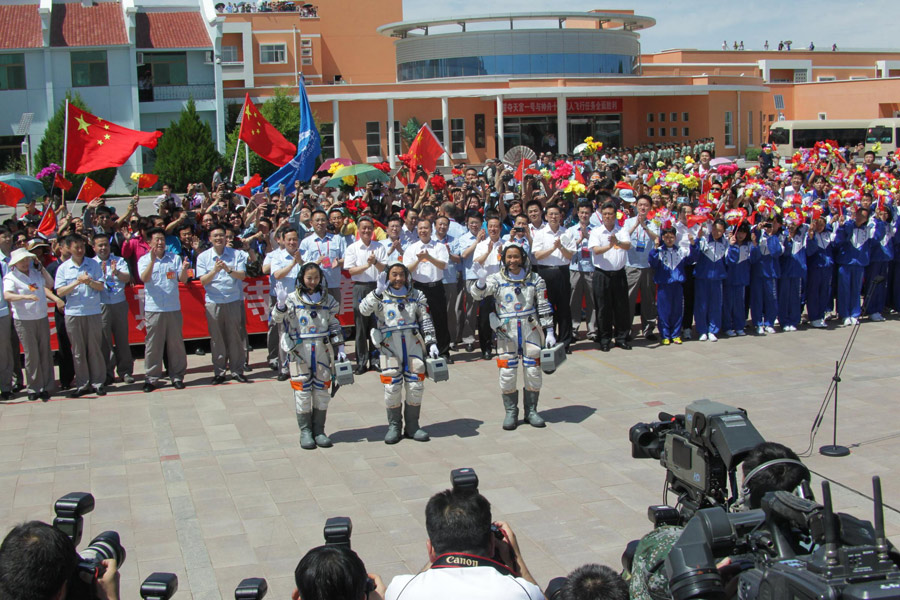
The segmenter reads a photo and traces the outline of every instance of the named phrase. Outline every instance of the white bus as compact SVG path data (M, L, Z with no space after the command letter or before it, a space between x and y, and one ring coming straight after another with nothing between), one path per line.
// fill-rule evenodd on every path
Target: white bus
M868 125L865 143L865 151L872 150L876 143L881 143L881 148L877 154L881 157L894 153L897 149L900 141L900 118L884 118L872 120Z
M810 120L778 121L773 123L769 129L769 143L777 144L778 154L784 159L790 162L790 157L801 148L811 149L817 141L834 140L842 147L853 147L866 142L867 132L871 119L862 120Z

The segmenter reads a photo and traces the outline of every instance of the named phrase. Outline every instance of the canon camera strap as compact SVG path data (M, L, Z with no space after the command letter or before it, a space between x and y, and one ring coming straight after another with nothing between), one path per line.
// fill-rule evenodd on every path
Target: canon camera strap
M505 565L494 560L481 556L464 553L446 553L437 557L430 568L456 568L479 567L489 567L494 569L504 576L514 575L511 569Z

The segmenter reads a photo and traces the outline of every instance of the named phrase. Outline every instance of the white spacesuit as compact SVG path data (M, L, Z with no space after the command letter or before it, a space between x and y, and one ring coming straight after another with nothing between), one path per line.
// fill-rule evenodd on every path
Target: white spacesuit
M546 424L536 411L542 380L540 365L540 353L543 345L553 346L556 342L553 332L552 308L548 301L545 281L531 270L526 252L518 244L510 244L503 249L501 259L503 268L497 273L487 275L484 271L478 270L478 280L471 290L476 301L492 295L495 300L495 312L491 319L491 323L497 334L499 380L506 416L503 425L503 429L512 430L517 427L518 409L517 370L521 361L524 374L523 401L526 421L534 427L542 427Z
M305 263L296 281L296 290L289 294L280 283L276 285L276 304L271 315L273 323L283 323L283 331L280 342L291 363L291 383L294 393L298 424L301 431L301 448L331 447L332 443L324 431L331 386L334 360L331 344L337 345L338 360L346 360L341 327L337 317L340 309L338 303L327 291L321 269L316 263ZM318 272L318 283L311 289L304 284L307 272Z
M406 421L405 436L420 441L428 441L429 434L419 427L419 422L425 375L425 349L428 344L431 357L437 357L438 351L435 341L435 333L424 294L412 287L408 269L401 263L395 262L388 265L384 273L379 278L376 290L366 295L359 304L359 311L363 316L375 315L377 323L372 332L373 345L380 351L381 380L384 386L389 428L384 441L390 445L400 440L402 427L401 408L401 387L406 386L406 404L403 417Z

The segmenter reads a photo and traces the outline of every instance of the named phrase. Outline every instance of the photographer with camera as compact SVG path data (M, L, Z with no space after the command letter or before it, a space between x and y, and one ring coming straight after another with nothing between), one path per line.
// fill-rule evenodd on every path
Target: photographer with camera
M349 546L328 544L311 549L300 561L294 572L296 588L292 595L292 600L383 600L385 593L385 587L379 575L367 573L364 563L357 554Z
M72 540L61 530L39 521L31 521L14 527L0 545L0 598L24 600L58 600L74 596L73 579L80 575L76 572L80 559ZM119 600L119 576L116 559L103 559L102 564L105 569L101 577L97 578L92 590L92 597L102 600ZM82 582L74 581L75 586Z
M596 564L586 564L572 571L568 576L554 578L547 586L545 594L548 600L629 600L629 589L628 584L621 576L608 566Z
M543 599L543 595L524 562L516 538L509 525L503 522L492 523L490 502L477 491L477 477L471 469L462 469L453 472L454 487L431 497L426 507L427 547L429 562L419 574L396 576L388 587L385 599L390 600L456 600L463 597L468 600ZM471 478L466 481L459 481L458 476L460 471Z

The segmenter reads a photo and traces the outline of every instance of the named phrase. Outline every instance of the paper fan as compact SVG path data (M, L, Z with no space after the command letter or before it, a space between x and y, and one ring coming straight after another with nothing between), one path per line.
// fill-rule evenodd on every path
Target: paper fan
M535 161L537 157L536 153L528 147L523 145L519 145L512 148L506 152L503 158L503 162L514 167L519 165L524 158L526 160L530 163Z

